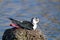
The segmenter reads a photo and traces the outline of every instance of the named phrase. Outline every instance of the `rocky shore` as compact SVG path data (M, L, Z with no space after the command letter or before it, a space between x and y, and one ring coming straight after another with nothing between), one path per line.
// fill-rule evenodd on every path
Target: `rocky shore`
M10 29L6 29L2 37L2 40L45 40L45 39L42 33L41 34L39 30L30 30L19 28L20 29L12 28Z

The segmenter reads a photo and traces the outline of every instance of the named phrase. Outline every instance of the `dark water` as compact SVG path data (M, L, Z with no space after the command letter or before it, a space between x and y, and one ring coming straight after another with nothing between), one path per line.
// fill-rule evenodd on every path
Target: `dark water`
M0 40L1 40L3 33L5 30L6 29L10 28L12 27L8 25L11 23L10 20L7 19L7 17L9 17L19 20L26 20L30 21L32 17L36 17L40 18L40 22L39 23L40 26L38 26L40 30L41 29L47 37L48 39L46 40L60 40L60 1L58 0L48 0L50 1L46 0L0 0Z

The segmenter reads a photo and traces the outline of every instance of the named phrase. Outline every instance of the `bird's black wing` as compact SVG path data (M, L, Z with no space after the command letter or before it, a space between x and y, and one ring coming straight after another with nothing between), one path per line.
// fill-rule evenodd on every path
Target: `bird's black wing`
M12 22L13 23L19 25L17 24L21 24L21 22L17 20L10 18L9 18Z
M31 22L27 21L23 21L22 25L23 23L23 27L24 27L28 29L33 29L33 24Z
M28 25L33 26L33 24L31 22L27 21L23 21L23 23Z
M22 28L29 29L29 30L33 29L33 24L31 22L27 21L20 22L20 21L10 18L9 18L12 22L12 23L16 24Z

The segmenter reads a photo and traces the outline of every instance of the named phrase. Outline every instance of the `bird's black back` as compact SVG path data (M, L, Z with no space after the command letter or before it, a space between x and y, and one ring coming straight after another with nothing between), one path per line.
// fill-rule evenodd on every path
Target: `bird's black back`
M25 21L21 22L11 18L9 18L12 22L12 23L16 24L22 28L32 30L33 28L33 24L31 22L27 21Z

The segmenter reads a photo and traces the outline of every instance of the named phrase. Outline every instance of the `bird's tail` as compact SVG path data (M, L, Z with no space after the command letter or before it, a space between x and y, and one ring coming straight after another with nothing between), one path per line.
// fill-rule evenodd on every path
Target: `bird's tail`
M13 20L15 20L11 18L7 18L12 21Z
M12 23L20 25L21 23L21 22L12 18L7 18L9 19L13 22Z
M11 23L13 23L17 24L19 21L12 18L7 18L13 22Z

